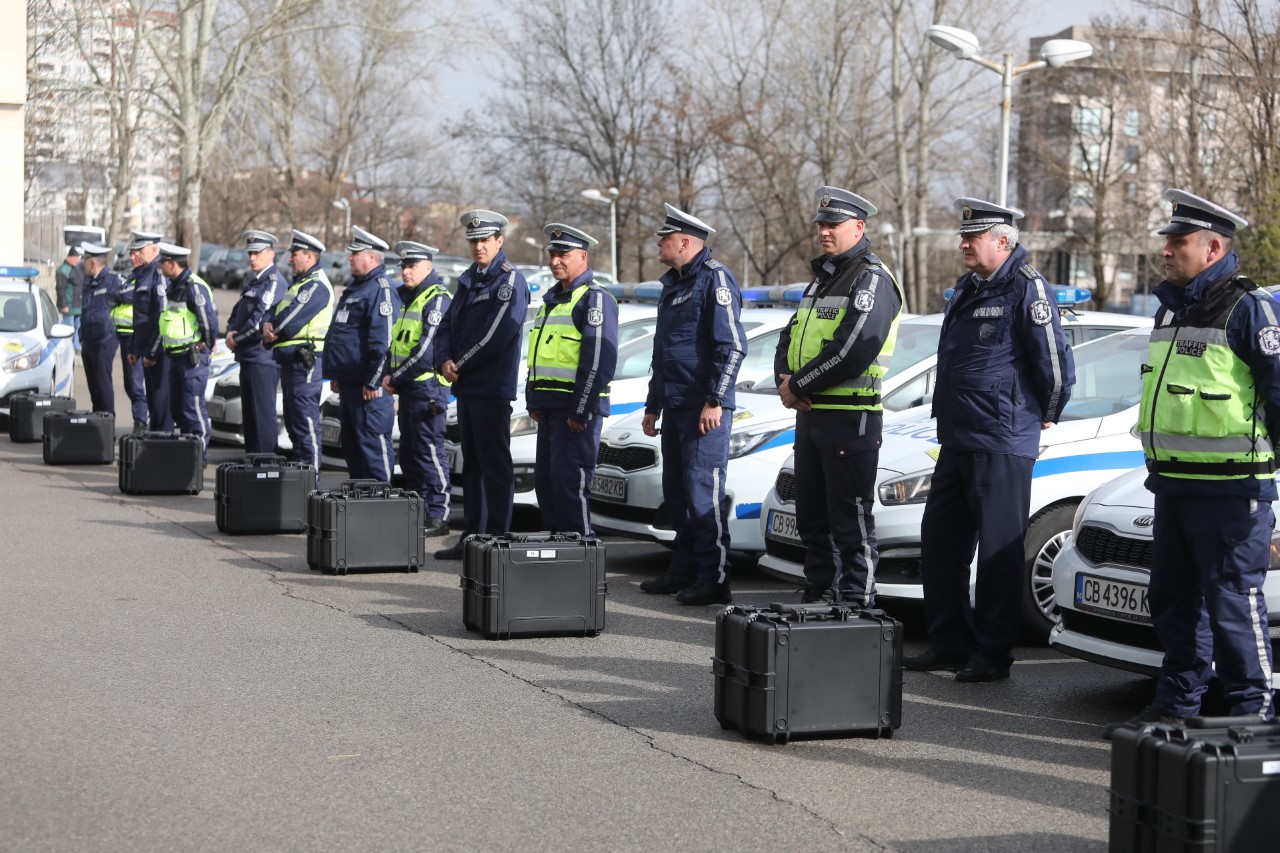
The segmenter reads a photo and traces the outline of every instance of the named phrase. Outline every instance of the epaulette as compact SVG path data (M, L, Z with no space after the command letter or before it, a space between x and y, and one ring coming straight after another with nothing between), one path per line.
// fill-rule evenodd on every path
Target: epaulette
M1019 268L1019 272L1028 278L1032 279L1041 278L1040 274L1030 263L1026 263Z
M513 271L514 267L512 265L509 261L505 261L501 269L504 272L509 272Z
M718 261L714 259L708 259L705 263L706 266L711 269L719 269L724 266Z
M864 262L869 265L884 267L884 263L878 256L868 251L863 257Z
M1233 277L1232 281L1244 288L1247 292L1254 291L1261 289L1258 285L1247 276L1241 274ZM1262 294L1268 296L1271 294Z

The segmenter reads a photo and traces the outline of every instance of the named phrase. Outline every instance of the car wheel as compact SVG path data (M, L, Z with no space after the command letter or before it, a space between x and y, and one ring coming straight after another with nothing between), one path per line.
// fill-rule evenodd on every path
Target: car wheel
M1052 629L1060 620L1052 582L1052 565L1070 535L1076 503L1056 505L1032 518L1024 542L1025 570L1023 588L1023 607L1022 626L1027 638L1044 643Z

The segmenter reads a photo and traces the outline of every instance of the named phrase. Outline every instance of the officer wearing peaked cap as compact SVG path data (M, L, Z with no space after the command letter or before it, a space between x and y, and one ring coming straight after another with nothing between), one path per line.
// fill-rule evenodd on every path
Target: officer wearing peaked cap
M535 487L544 528L553 532L576 532L586 536L592 535L589 510L590 486L598 455L601 424L610 411L610 387L617 361L617 305L612 295L594 282L587 252L599 241L580 230L557 222L544 227L551 271L557 284L546 294L529 333L526 406L538 424Z
M444 445L447 409L450 395L449 384L436 370L436 345L439 327L452 299L432 266L436 248L418 242L402 241L395 244L394 251L399 255L403 284L397 291L403 308L393 325L390 349L390 373L385 382L386 392L398 395L397 415L400 428L400 463L407 488L418 493L424 502L424 534L429 537L446 534L450 508L450 471Z
M353 227L351 243L347 246L353 276L338 300L325 342L326 374L331 379L331 389L339 394L342 446L349 474L353 478L371 478L389 483L394 467L394 453L391 439L395 415L393 397L384 391L384 380L390 371L389 360L393 323L401 307L399 299L388 280L382 256L390 247L383 240L359 227Z
M90 243L81 244L85 277L83 286L81 308L81 330L82 358L93 411L115 413L114 385L111 374L113 361L119 346L111 313L121 285L120 279L111 269L108 263L110 247Z
M173 427L169 396L168 361L159 355L159 318L166 305L166 286L159 270L159 245L162 234L135 231L128 249L133 268L123 291L131 297L133 334L130 339L128 358L130 364L141 368L146 402L146 422L150 429L169 432Z
M131 272L115 293L108 297L112 305L111 316L120 350L124 390L130 403L134 432L147 429L149 415L145 389L142 359L130 358L133 354L134 321L133 296L137 281ZM128 249L132 266L136 267L139 259L133 247L137 240L137 232L133 233Z
M321 439L319 433L320 401L323 390L324 360L324 341L331 322L335 302L332 285L319 263L326 246L314 237L294 228L290 248L290 265L293 275L290 286L267 313L262 323L263 346L269 350L279 370L283 402L283 420L293 448L293 459L320 470Z
M1143 370L1143 394L1138 423L1149 475L1145 485L1155 496L1154 538L1149 593L1151 615L1163 657L1154 700L1132 723L1197 716L1207 681L1217 672L1233 714L1268 720L1274 716L1268 613L1263 588L1274 524L1276 444L1280 436L1280 305L1243 275L1233 245L1235 233L1249 224L1235 212L1189 192L1169 188L1163 198L1173 204L1169 223L1157 233L1167 238L1161 253L1167 278L1153 290L1160 303Z
M928 651L903 661L914 670L955 669L957 682L983 682L1008 678L1020 620L1043 634L1050 628L1031 591L1023 550L1029 521L1032 468L1039 453L1041 431L1059 421L1075 380L1073 358L1062 329L1053 290L1030 264L1015 225L1021 211L973 198L955 200L960 216L960 251L968 273L960 278L945 312L937 359L937 380L933 406L941 448L929 490L922 522L922 575L929 643ZM970 566L976 544L978 555L976 588L972 608L969 597Z
M169 280L165 304L158 321L158 337L149 359L168 361L169 399L173 422L181 432L201 437L206 455L210 437L210 425L205 394L208 383L210 358L218 336L218 320L211 287L189 268L190 249L167 243L159 243L160 271Z
M261 230L249 230L241 234L252 275L246 276L242 284L240 297L227 320L226 341L240 367L240 379L245 447L247 453L269 453L275 451L278 434L276 415L276 391L279 381L279 369L271 355L262 345L261 325L271 308L287 290L287 284L275 261L276 236Z
M872 509L882 423L881 384L894 349L903 297L896 280L873 253L865 235L866 221L878 209L862 197L841 188L823 185L816 190L817 211L813 219L823 254L810 263L814 275L790 324L782 332L773 363L783 405L797 410L795 456L797 528L805 547L805 601L818 601L829 588L838 599L866 606L873 604L878 553Z
M713 257L704 242L716 230L698 218L666 203L666 218L657 232L658 259L671 269L663 275L655 338L652 372L642 424L646 436L659 436L658 419L662 418L663 498L676 532L670 565L665 575L640 583L641 591L658 594L675 593L677 602L688 606L730 602L728 504L725 483L737 374L748 347L740 320L741 294L731 272Z
M465 534L506 532L509 528L515 483L510 448L511 401L516 397L521 335L530 297L525 277L505 256L503 229L509 220L492 210L474 209L460 216L474 263L460 275L453 301L441 324L435 351L440 371L454 386L461 439ZM462 542L435 553L438 559L462 559Z

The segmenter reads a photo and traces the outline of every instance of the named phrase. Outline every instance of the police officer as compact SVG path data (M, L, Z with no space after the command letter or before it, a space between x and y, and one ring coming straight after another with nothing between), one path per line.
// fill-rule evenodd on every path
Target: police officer
M1167 237L1162 253L1167 278L1153 290L1160 302L1143 370L1143 395L1138 422L1149 474L1145 485L1155 495L1154 541L1149 592L1150 610L1163 658L1153 703L1129 722L1176 721L1199 714L1202 694L1215 669L1234 714L1268 720L1274 717L1268 617L1263 587L1274 524L1276 444L1280 429L1280 305L1239 272L1239 260L1233 249L1234 233L1248 224L1241 216L1189 192L1169 188L1163 198L1173 203L1171 222L1157 233Z
M352 227L352 242L347 246L353 277L339 298L325 341L326 373L340 401L341 440L349 474L353 478L370 478L389 483L394 467L392 436L395 414L393 397L383 390L384 379L389 371L388 359L394 320L401 306L399 299L388 282L382 254L390 248L383 240L359 227Z
M553 222L545 227L550 269L557 284L546 294L529 333L526 403L530 414L538 422L535 487L544 529L554 532L576 532L585 536L593 535L589 513L590 485L597 460L602 420L610 414L610 385L617 362L617 304L612 295L594 282L587 251L599 241L580 230Z
M188 268L190 249L163 242L159 244L160 272L169 280L165 306L158 320L159 335L150 360L168 359L169 399L174 423L181 433L199 436L203 442L206 458L210 437L210 428L206 396L211 354L218 336L218 319L210 286Z
M416 242L402 241L395 244L394 251L400 256L403 285L397 291L403 309L393 326L390 350L390 373L384 384L387 394L398 394L397 416L400 428L399 456L406 487L422 496L424 506L424 536L431 537L446 534L450 508L450 473L444 445L447 411L450 395L449 384L436 370L436 346L438 330L452 300L431 263L438 249Z
M141 365L146 399L148 427L153 430L170 431L174 427L169 400L168 360L160 356L159 317L165 306L166 285L158 269L160 234L133 232L133 241L130 245L130 259L133 264L126 290L132 293L133 332L128 356L130 364Z
M114 413L114 383L112 377L112 364L119 347L112 316L113 302L122 286L120 280L107 263L110 247L85 242L81 247L85 277L82 293L81 312L81 349L85 374L93 411Z
M288 286L275 261L276 236L261 230L249 230L242 234L250 267L254 275L245 277L240 298L233 308L227 322L226 343L239 365L245 448L247 453L271 453L276 449L278 430L276 418L276 390L279 380L279 369L271 355L262 345L261 324L273 305L285 292Z
M306 233L293 229L290 250L290 266L294 274L290 286L266 314L262 324L263 347L270 350L280 373L285 428L293 447L293 459L319 470L321 449L319 430L321 396L323 391L324 343L333 312L334 300L333 288L320 264L325 245Z
M960 278L945 312L937 359L937 382L933 405L941 447L922 519L922 575L929 650L903 661L912 670L957 670L956 681L983 682L1008 678L1020 618L1025 577L1024 540L1029 516L1032 467L1038 455L1041 431L1059 420L1074 383L1074 361L1060 324L1054 292L1029 262L1014 224L1022 212L969 197L954 201L961 215L960 248L968 273ZM976 544L979 555L973 608L969 596L970 566Z
M505 257L503 231L508 218L490 210L474 209L460 216L474 263L459 276L455 297L441 324L437 346L438 370L452 383L457 405L463 463L464 535L476 533L501 533L509 530L514 494L514 473L510 450L510 420L518 377L521 333L529 304L528 285L522 273ZM434 553L437 559L462 559L462 541Z
M881 383L894 348L903 298L897 282L871 250L865 234L866 221L878 208L860 196L838 187L824 186L816 189L817 212L814 218L823 255L810 262L815 277L806 290L795 316L781 335L774 362L780 396L787 407L797 410L795 453L797 527L805 549L805 602L818 601L829 588L839 600L870 606L874 601L874 577L878 556L872 508L882 424Z
M663 275L651 376L642 425L646 436L660 435L663 461L663 497L676 533L670 565L665 575L642 582L639 589L648 593L677 593L675 601L688 606L730 602L728 498L724 487L737 374L748 347L740 321L741 295L730 271L712 257L704 242L716 230L693 216L666 203L666 220L657 233L658 259L672 269Z
M145 390L142 361L129 358L133 351L133 296L137 281L131 274L114 293L107 295L112 305L110 314L119 346L121 358L123 384L126 395L129 400L133 419L133 431L137 433L146 430L149 415ZM131 260L135 257L135 247L141 247L145 242L144 237L159 236L132 232L129 253Z

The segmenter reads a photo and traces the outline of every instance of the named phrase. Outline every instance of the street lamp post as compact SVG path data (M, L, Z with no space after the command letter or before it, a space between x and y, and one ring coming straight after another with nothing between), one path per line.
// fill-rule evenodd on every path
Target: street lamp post
M616 201L620 193L617 187L609 187L605 194L594 188L581 191L581 195L589 200L610 204L611 264L611 268L614 284L618 283L617 246Z
M350 236L351 230L351 213L350 202L345 198L340 198L332 201L332 206L336 208L344 210L345 214L345 229L343 233L344 239Z
M970 32L954 27L935 25L926 29L926 36L930 41L952 53L957 59L968 60L1002 75L1001 128L998 185L998 205L1007 206L1008 174L1013 78L1032 71L1047 67L1059 68L1071 62L1089 57L1093 54L1093 47L1086 42L1069 39L1052 39L1043 43L1038 60L1015 66L1012 53L1004 53L1002 64L977 55L979 44L977 37Z
M531 236L527 236L523 238L525 243L526 243L535 249L535 261L540 263L541 259L541 246L538 240Z

